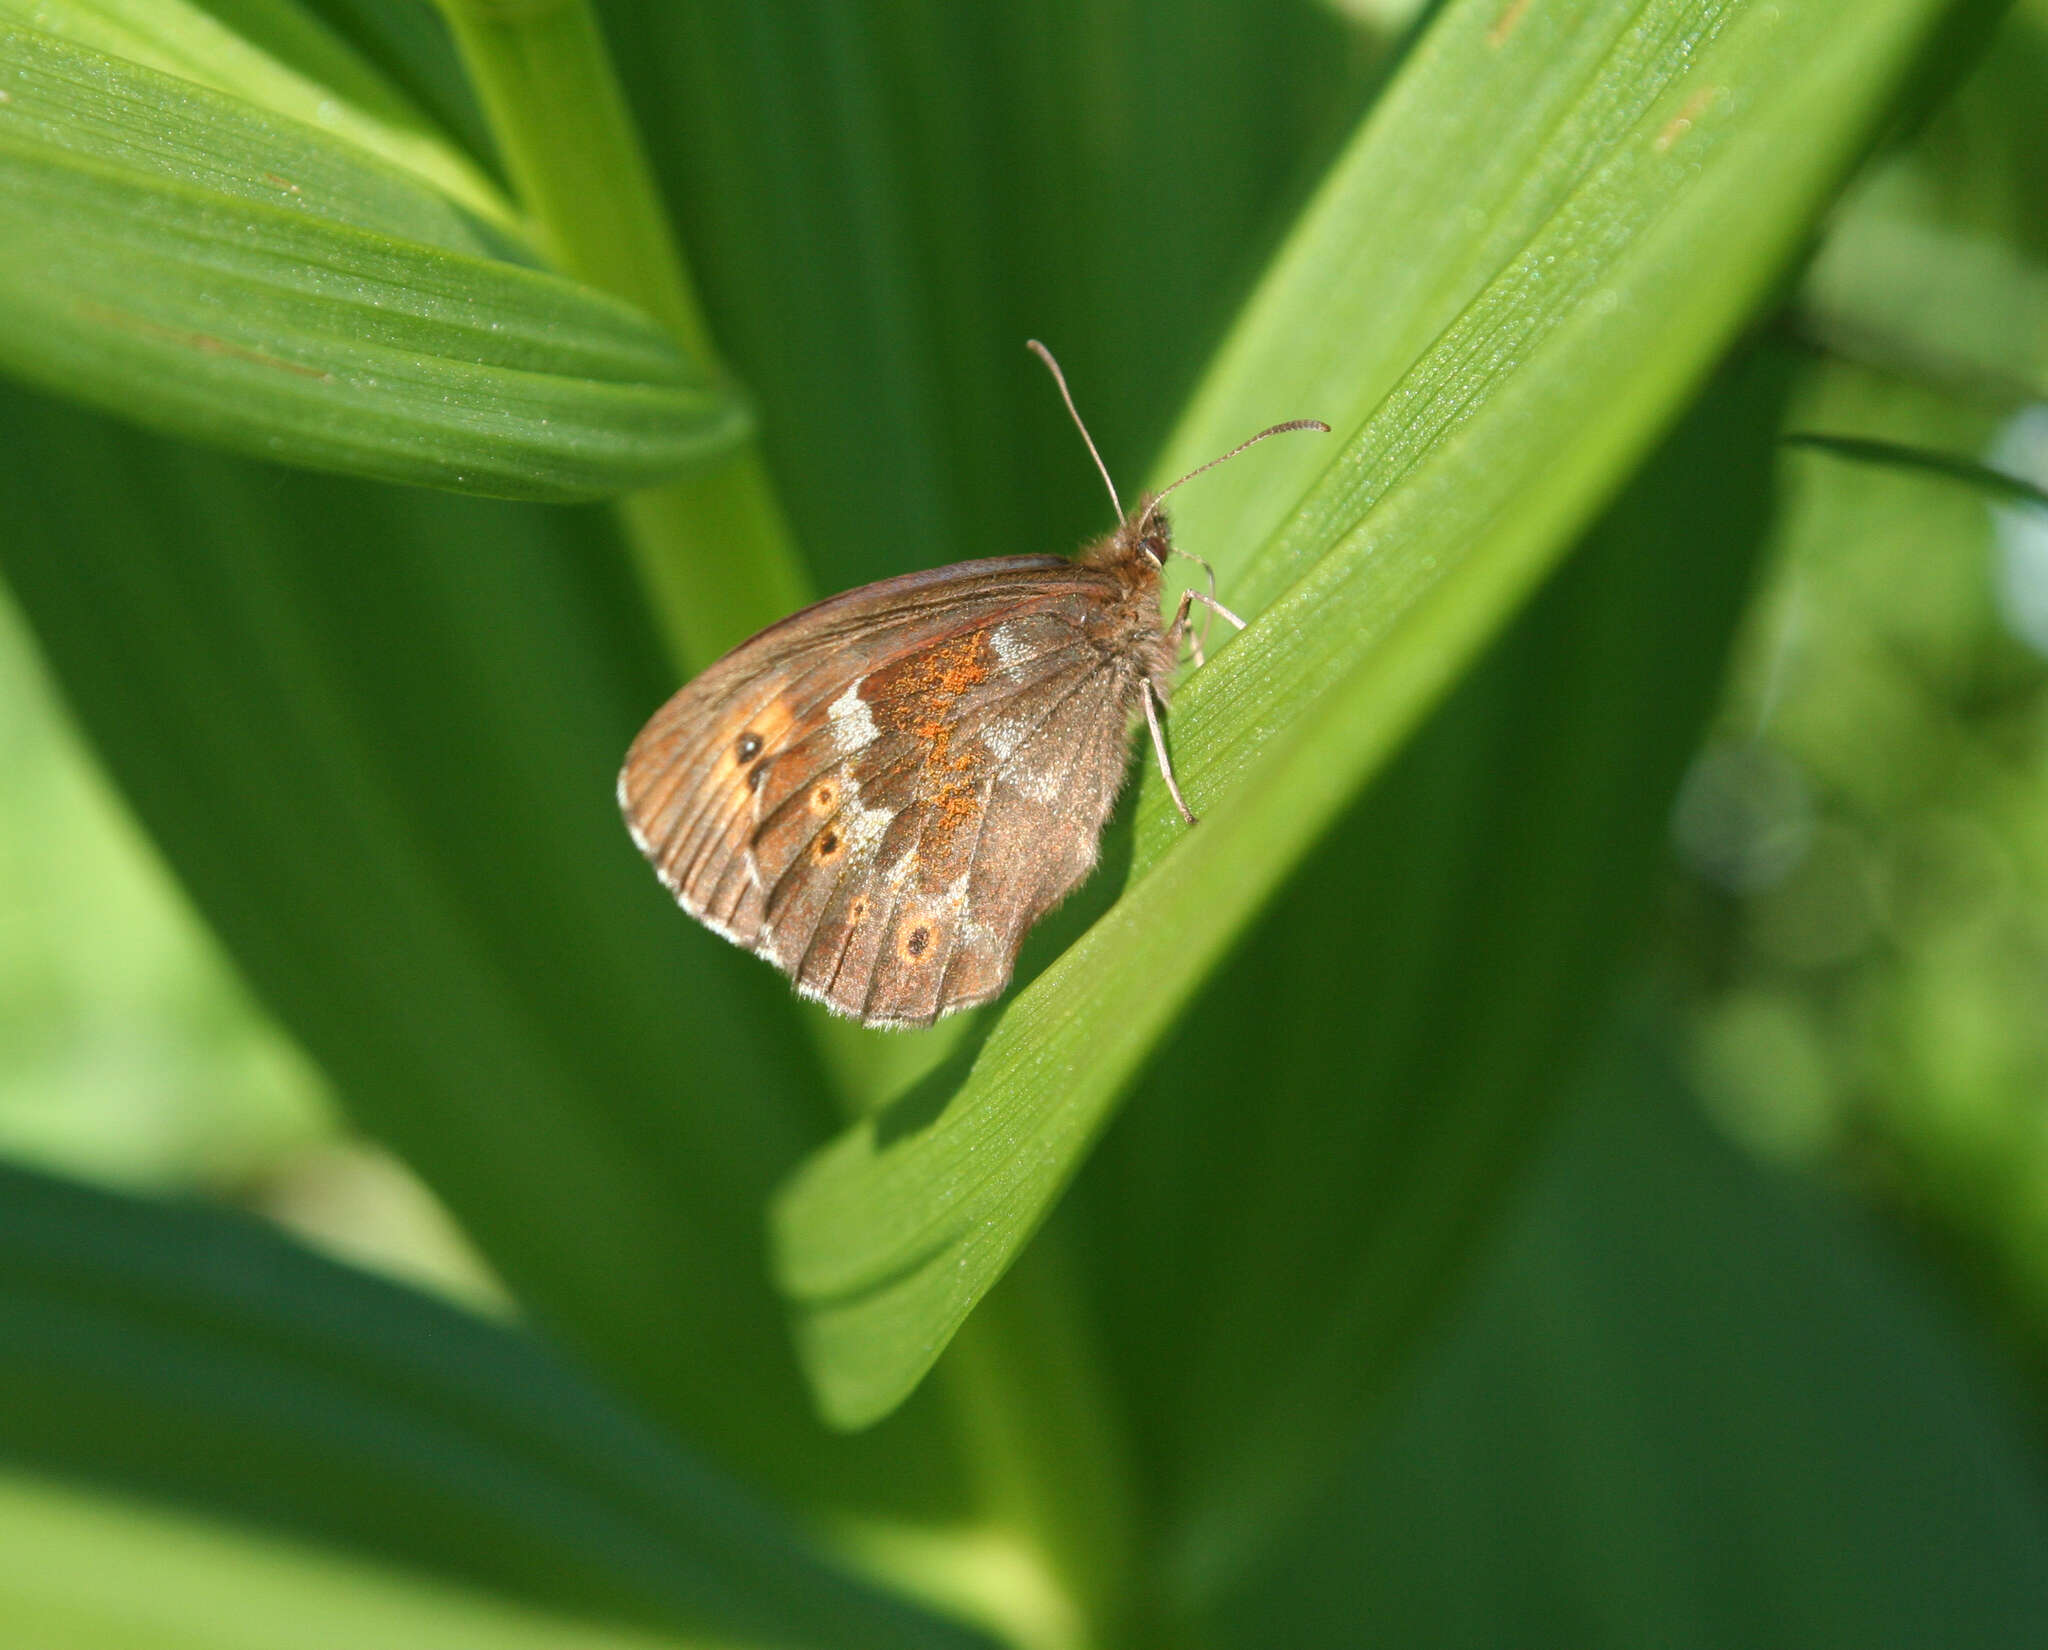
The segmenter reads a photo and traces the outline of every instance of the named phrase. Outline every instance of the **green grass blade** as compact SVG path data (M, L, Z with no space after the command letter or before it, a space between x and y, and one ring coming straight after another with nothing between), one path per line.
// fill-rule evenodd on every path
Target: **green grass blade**
M395 220L448 215L397 174L305 128L27 30L0 32L0 63L13 87L0 119L0 364L24 377L150 424L284 462L505 496L566 499L603 495L658 478L731 447L747 427L740 405L695 372L639 311L566 280L390 233Z
M247 1217L118 1197L9 1169L0 1184L0 1454L38 1470L115 1483L193 1507L367 1552L546 1604L749 1643L960 1645L968 1638L855 1586L827 1566L794 1530L526 1337L311 1255Z
M1478 4L1451 7L1324 189L1238 331L1198 418L1319 415L1353 434L1285 528L1241 569L1233 589L1265 614L1184 693L1174 744L1202 828L1174 830L1155 779L1143 786L1132 883L1113 911L1010 1006L935 1119L929 1101L860 1126L810 1162L777 1200L775 1255L822 1411L839 1425L863 1425L901 1402L1050 1208L1135 1072L1212 965L1335 814L1619 484L1774 284L1879 120L1945 8L1920 0L1861 7L1852 20L1819 3L1762 8L1670 2L1587 6L1578 19ZM1405 280L1382 293L1365 283L1387 252L1422 236L1441 269L1467 269L1477 291L1452 315ZM1431 343L1397 379L1351 358L1352 317L1300 295L1341 291L1396 337ZM1559 59L1600 42L1566 105L1504 143L1494 113L1541 99ZM1494 210L1448 213L1474 175L1509 169ZM1286 490L1263 496L1266 523L1285 515Z
M333 139L312 142L303 124L233 97L186 83L154 69L26 26L12 26L0 12L0 37L11 74L8 99L0 105L0 136L31 154L47 148L52 158L120 171L266 207L287 206L310 218L475 256L490 255L492 239L474 218L420 181Z
M1171 1464L1154 1487L1167 1592L1197 1611L1273 1544L1405 1373L1410 1352L1448 1301L1566 1092L1568 1072L1641 933L1664 867L1671 799L1722 683L1725 659L1772 516L1778 430L1791 361L1768 349L1733 362L1562 568L1291 879L1182 1020L1071 1195L1078 1221L1116 1261L1097 1276L1098 1310L1145 1460Z

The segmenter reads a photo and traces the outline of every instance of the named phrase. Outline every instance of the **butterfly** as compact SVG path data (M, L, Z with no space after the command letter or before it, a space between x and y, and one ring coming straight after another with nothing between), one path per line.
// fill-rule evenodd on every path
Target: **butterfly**
M765 629L706 669L657 711L631 746L618 780L618 799L631 837L683 908L711 930L781 968L801 995L873 1027L916 1027L998 996L1008 985L1023 936L1094 868L1102 829L1125 778L1131 732L1142 714L1173 800L1189 826L1195 823L1172 772L1160 719L1185 641L1194 601L1244 627L1213 595L1184 591L1171 623L1161 622L1162 566L1176 551L1161 500L1182 483L1275 433L1328 426L1312 419L1276 424L1125 511L1051 352L1034 340L1110 492L1121 522L1074 558L1039 554L974 560L885 580L821 601Z

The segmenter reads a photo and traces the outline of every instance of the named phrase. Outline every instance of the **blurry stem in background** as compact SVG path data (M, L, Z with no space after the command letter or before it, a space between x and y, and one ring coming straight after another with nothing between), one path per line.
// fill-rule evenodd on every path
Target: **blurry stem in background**
M1121 1614L1117 1588L1129 1571L1129 1514L1118 1440L1102 1393L1086 1376L1095 1363L1062 1280L1045 1279L996 1292L949 1363L951 1396L988 1528L1017 1544L1001 1574L974 1575L974 1533L940 1563L985 1615L1041 1646L1096 1643L1105 1617ZM722 378L723 370L587 0L440 0L517 193L558 269L636 304L665 325L701 367ZM724 464L621 500L620 516L656 622L681 670L693 672L759 628L808 601L811 592L757 447L751 440ZM826 1038L826 1057L857 1094L880 1076L844 1038ZM936 1592L930 1571L900 1579Z
M440 0L515 190L559 270L632 302L663 324L702 369L721 380L724 374L588 0ZM659 630L682 673L694 672L749 634L808 600L811 591L755 441L751 440L705 471L631 495L619 503L620 519Z
M1780 438L1783 446L1816 450L1844 460L1902 472L1928 474L1959 481L2000 502L2028 504L2048 510L2048 492L2030 481L1960 456L1885 440L1797 431Z

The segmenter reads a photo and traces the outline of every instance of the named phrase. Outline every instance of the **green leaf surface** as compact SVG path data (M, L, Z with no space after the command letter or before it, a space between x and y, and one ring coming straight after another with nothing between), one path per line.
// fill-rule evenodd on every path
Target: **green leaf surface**
M10 89L0 128L0 366L147 423L281 461L504 496L563 499L595 496L642 484L731 447L747 428L740 406L693 371L652 323L628 306L568 281L407 236L461 237L445 205L390 169L308 129L29 30L0 32L0 69Z
M1187 996L1363 781L1621 481L1775 282L1871 133L1943 7L1897 0L1843 18L1833 6L1617 3L1562 10L1450 6L1321 192L1224 352L1195 424L1313 413L1351 434L1281 532L1285 494L1261 496L1271 514L1230 542L1262 545L1230 587L1265 612L1187 688L1176 716L1175 754L1202 828L1179 832L1152 777L1141 792L1132 882L1116 907L1009 1007L950 1099L942 1088L854 1130L808 1164L777 1199L775 1255L822 1411L838 1425L861 1426L899 1403L1036 1228ZM1559 49L1589 53L1565 95L1504 139L1496 115L1553 98ZM1369 326L1423 351L1354 361L1348 344ZM1396 248L1423 247L1423 276L1374 286ZM1447 213L1471 179L1507 174L1470 212ZM1190 545L1202 518L1193 502L1180 516ZM1357 312L1331 314L1335 291Z
M518 216L498 185L381 71L325 20L288 0L229 0L211 5L183 0L0 0L0 23L15 22L120 60L207 88L303 127L321 131L359 155L373 156L506 234L518 233Z
M1673 1073L1654 1016L1638 1015L1604 1040L1600 1060L1576 1082L1589 1103L1548 1153L1451 1332L1421 1361L1378 1435L1345 1458L1342 1480L1226 1603L1217 1632L1226 1644L1356 1645L1362 1620L1378 1641L1466 1650L1634 1650L1649 1644L1816 1650L1885 1644L1997 1650L2048 1634L2048 1519L2024 1399L1983 1343L1938 1299L1921 1258L1812 1184L1765 1174L1705 1125Z
M528 1338L311 1255L246 1217L99 1194L18 1171L0 1171L0 1454L18 1463L92 1478L357 1549L559 1607L687 1630L723 1642L860 1646L971 1643L969 1639L859 1587L826 1566L794 1531Z
M1062 359L1098 444L1128 488L1323 162L1354 123L1382 54L1321 3L1137 1L1111 8L1067 0L989 7L913 3L840 12L790 0L610 0L603 18L722 351L756 398L775 481L823 591L973 556L1067 550L1111 526L1101 487L1042 368L1023 351L1026 337L1044 338Z

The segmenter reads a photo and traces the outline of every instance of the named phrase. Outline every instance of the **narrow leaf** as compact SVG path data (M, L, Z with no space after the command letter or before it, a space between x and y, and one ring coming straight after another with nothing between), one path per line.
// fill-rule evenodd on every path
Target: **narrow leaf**
M2024 503L2048 510L2048 490L2029 480L1957 455L1921 448L1889 440L1798 431L1784 437L1785 445L1821 452L1846 461L1899 471L1912 471L1958 481L1990 498L2009 503Z
M493 252L492 238L474 218L422 182L307 124L92 47L8 22L0 0L0 61L9 69L8 97L0 103L0 137L59 156L270 207L285 207L308 217L480 257Z
M1671 800L1712 707L1770 524L1790 352L1765 347L1733 359L1562 567L1308 858L1185 1015L1069 1198L1077 1220L1119 1262L1099 1281L1099 1313L1147 1459L1173 1463L1158 1486L1161 1564L1170 1594L1196 1611L1274 1544L1408 1373L1411 1352L1458 1297L1465 1266L1494 1230L1649 919L1666 867Z
M0 31L0 64L14 89L0 137L0 367L147 424L279 461L504 496L567 499L605 495L659 478L731 446L747 426L738 404L695 374L655 326L633 309L578 285L527 269L350 226L335 197L394 200L403 190L396 175L316 134L25 30ZM195 183L181 178L159 114L176 107L176 149L208 156ZM324 208L292 205L301 161ZM218 171L240 171L236 188L220 187ZM101 129L81 138L74 128L88 118Z

